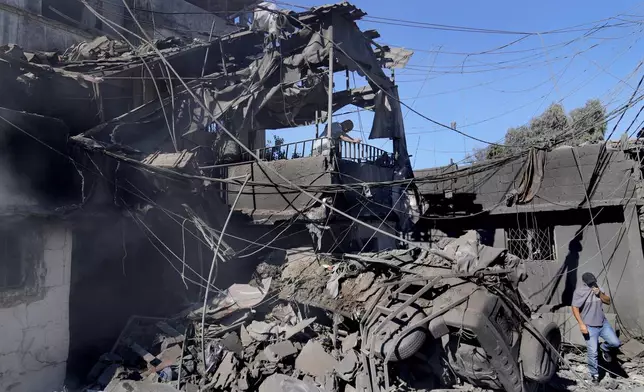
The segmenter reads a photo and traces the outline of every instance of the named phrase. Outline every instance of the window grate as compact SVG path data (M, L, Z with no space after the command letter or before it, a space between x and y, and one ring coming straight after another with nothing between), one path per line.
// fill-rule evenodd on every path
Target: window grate
M554 231L552 227L547 228L512 228L506 229L506 246L509 252L524 260L535 261L556 261L556 253L554 237Z

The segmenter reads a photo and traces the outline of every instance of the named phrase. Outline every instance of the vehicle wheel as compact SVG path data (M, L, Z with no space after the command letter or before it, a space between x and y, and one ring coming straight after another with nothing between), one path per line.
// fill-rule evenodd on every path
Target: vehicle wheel
M485 351L489 357L489 362L496 371L499 383L502 385L506 392L523 392L522 378L517 361L512 356L509 348L500 334L495 328L488 328L489 333L485 334L486 339L479 336L479 342L481 346Z
M521 341L520 356L523 363L524 374L526 378L542 383L548 382L553 377L557 370L558 364L558 356L556 352L552 352L549 346L545 345L539 337L535 336L529 329L524 327ZM531 320L531 324L558 352L562 341L561 331L556 323L541 319Z
M405 328L422 320L426 315L419 307L411 305L402 310L400 314L391 321L387 322L377 334L373 336L375 349L379 356L384 359L388 354L393 351L393 353L390 358L391 361L399 361L404 360L412 356L422 347L426 340L428 325L426 324L412 331L402 338L397 347L394 347L395 340L402 334ZM376 330L387 317L382 314L374 325L373 330ZM401 304L390 306L391 309L397 309Z
M506 354L510 351L508 350L504 350L501 346L506 344L499 340L495 348L486 352L490 355L490 362L497 372L498 379L503 386L506 392L521 392L523 390L520 371L515 361Z

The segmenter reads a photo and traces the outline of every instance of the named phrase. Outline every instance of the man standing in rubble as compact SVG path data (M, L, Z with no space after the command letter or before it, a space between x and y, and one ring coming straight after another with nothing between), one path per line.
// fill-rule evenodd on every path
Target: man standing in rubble
M598 347L601 351L602 357L607 363L612 360L610 350L619 347L621 343L614 330L608 321L604 313L603 304L611 304L611 298L598 286L596 277L591 272L587 272L582 275L583 284L576 289L573 296L572 305L572 312L578 323L580 330L586 341L587 347L587 361L590 374L594 383L599 383L598 362ZM605 341L599 346L600 336Z
M330 150L330 139L333 139L333 145L337 146L340 140L352 143L360 143L362 139L350 137L347 133L353 130L353 122L350 120L346 120L341 123L333 122L331 125L331 133L329 134L328 125L325 129L320 138L316 139L313 145L313 155L322 155L324 151Z

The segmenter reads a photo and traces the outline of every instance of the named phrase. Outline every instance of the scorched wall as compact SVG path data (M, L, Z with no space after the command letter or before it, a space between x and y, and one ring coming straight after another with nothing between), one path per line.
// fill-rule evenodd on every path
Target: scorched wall
M12 263L19 268L25 268L22 285L0 289L0 390L15 392L50 392L61 389L65 378L69 341L69 302L72 238L70 230L60 223L37 221L21 223L21 231L27 224L26 232L20 232L20 251L16 253L5 251L0 263L6 264L14 261L6 258L9 253L11 257L20 257L21 263Z

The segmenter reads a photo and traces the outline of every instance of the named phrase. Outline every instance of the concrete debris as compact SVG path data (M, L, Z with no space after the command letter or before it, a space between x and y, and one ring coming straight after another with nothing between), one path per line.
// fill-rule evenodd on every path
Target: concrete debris
M357 347L358 341L358 332L356 332L349 334L342 342L342 352L345 353Z
M222 359L220 364L216 372L210 385L219 390L228 390L237 376L237 368L239 363L237 359L232 352L227 352Z
M227 334L222 338L221 343L225 349L234 353L239 357L243 356L242 355L243 347L240 339L237 333L232 332Z
M335 369L339 377L345 381L349 382L353 380L359 364L359 360L355 352L351 349L337 365Z
M325 392L325 390L311 383L291 377L280 374L274 374L266 379L260 386L258 392L289 392L293 391L304 392Z
M297 324L298 320L297 315L290 304L282 305L277 304L272 311L271 315L282 323L285 324L289 324L293 325Z
M222 344L218 342L212 342L207 345L206 351L206 357L205 368L206 373L210 373L212 369L216 369L221 361L224 354L224 348Z
M168 384L157 383L144 381L123 380L109 386L104 392L178 392L178 390L172 386Z
M251 338L257 341L263 342L269 339L273 336L279 334L279 329L277 323L269 323L258 321L253 321L246 329Z
M514 270L507 272L505 261L516 262L505 253L487 249L470 235L463 238L449 250L456 258L451 271L426 265L427 253L404 251L360 255L365 266L347 268L353 261L341 263L344 274L337 296L329 295L327 288L330 270L302 255L272 273L270 286L280 288L276 300L270 303L250 301L239 305L250 308L230 312L221 308L221 297L206 308L206 326L186 310L184 318L151 322L144 328L124 331L113 352L103 355L90 374L93 391L134 391L160 384L183 391L242 391L369 392L391 389L414 391L429 390L463 391L502 390L516 392L521 385L512 386L507 376L521 369L518 363L531 364L528 376L542 378L541 384L554 391L587 391L588 379L584 351L565 352L564 360L547 356L538 337L525 333L524 324L528 322L549 341L558 343L551 319L529 314L517 293ZM604 377L597 390L623 390L644 385L642 345L633 339L623 346L618 369L607 368L611 375L628 374L630 378ZM265 298L258 287L237 285L227 293L247 291ZM505 337L510 331L512 345L499 345L498 336ZM494 362L501 354L507 363L504 367L495 367ZM468 372L471 368L486 377L477 377ZM417 270L412 276L403 272L408 269ZM201 339L205 339L205 354L201 348ZM523 355L537 356L528 361ZM566 367L557 370L559 362Z
M315 317L311 318L310 318L303 320L294 326L290 327L288 327L285 331L285 339L289 339L291 338L298 333L302 332L304 330L316 321Z
M254 340L253 339L244 325L242 325L241 328L240 333L240 337L242 345L244 348L248 347L252 344Z
M338 367L338 362L329 354L326 351L320 342L311 340L304 347L295 361L295 368L303 373L319 377L324 377L328 372L332 372Z
M249 375L249 369L247 368L243 368L240 372L239 376L237 380L237 386L239 390L244 391L246 391L250 388L248 379Z
M642 357L644 354L644 344L635 339L631 339L620 347L620 351L624 354L625 358L629 359L629 360Z
M297 354L298 351L293 344L289 341L284 341L282 342L276 343L269 346L264 349L264 353L269 362L278 362L284 358Z

